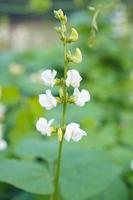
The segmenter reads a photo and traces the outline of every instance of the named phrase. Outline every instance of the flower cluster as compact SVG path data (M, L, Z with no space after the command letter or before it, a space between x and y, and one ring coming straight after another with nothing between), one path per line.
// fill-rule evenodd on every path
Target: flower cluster
M75 104L80 107L84 106L86 102L90 101L90 95L88 91L84 89L80 91L79 89L82 78L79 72L75 69L68 69L69 63L81 63L82 59L82 54L79 48L75 48L77 49L73 55L70 50L68 51L67 52L66 45L68 43L76 42L78 39L78 34L76 30L77 29L72 28L71 31L70 35L66 34L67 29L66 27L67 19L66 15L64 15L63 11L61 9L57 11L54 11L55 17L57 19L60 21L61 25L60 27L56 27L56 31L59 33L61 41L62 41L65 48L64 53L65 62L64 73L64 77L60 79L58 78L57 77L57 72L54 70L48 69L44 71L43 72L41 76L41 77L43 81L44 85L52 88L57 85L61 87L59 91L59 96L57 97L53 96L53 95L50 89L47 89L44 94L40 94L39 97L39 102L41 106L48 110L50 110L55 107L56 107L58 103L65 105L64 107L68 104ZM52 127L52 122L53 124L54 119L49 120L48 122L46 118L41 118L37 121L36 126L37 130L41 132L41 134L49 136L54 132L57 132L58 137L59 141L61 141L63 137L68 143L71 139L76 142L80 140L82 137L87 135L86 132L81 129L80 130L80 125L76 123L71 123L67 125L63 124L63 126L62 126L57 129ZM71 95L68 94L68 88L70 87L74 88L73 90L73 94Z

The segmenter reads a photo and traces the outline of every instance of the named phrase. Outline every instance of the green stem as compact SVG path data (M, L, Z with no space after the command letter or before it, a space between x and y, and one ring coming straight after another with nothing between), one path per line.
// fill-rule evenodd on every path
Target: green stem
M57 165L57 169L55 177L54 188L54 192L52 198L52 200L60 200L58 199L59 187L59 180L60 174L61 162L62 154L63 140L63 136L62 139L59 143L58 156ZM67 88L65 84L63 85L64 99L63 107L62 116L62 120L61 125L63 129L63 135L64 137L64 132L65 120L66 116L67 100ZM66 43L64 43L64 64L65 62L64 67L64 80L66 79L67 73L67 66L66 51Z

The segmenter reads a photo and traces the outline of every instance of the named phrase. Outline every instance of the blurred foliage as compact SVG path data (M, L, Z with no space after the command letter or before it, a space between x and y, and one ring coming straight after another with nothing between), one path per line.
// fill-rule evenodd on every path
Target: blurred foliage
M64 143L64 152L62 165L61 194L60 200L119 200L133 200L133 173L130 168L130 164L133 157L133 113L133 69L132 54L133 50L132 31L132 26L127 14L127 9L124 5L118 4L113 5L111 4L103 7L97 20L99 30L96 34L96 38L95 45L90 48L88 43L91 26L92 16L89 10L81 10L71 13L69 20L70 24L78 30L80 38L78 45L83 53L83 63L79 66L83 80L83 87L88 88L92 97L91 102L83 108L78 108L74 106L69 106L68 113L68 122L74 121L81 123L82 127L88 132L88 136L77 144L72 143L68 144ZM54 138L42 138L35 129L35 123L39 116L56 117L56 123L60 123L60 106L49 112L43 110L38 103L38 94L43 92L46 89L40 80L40 75L41 71L48 67L59 69L59 76L62 74L63 64L61 59L62 55L62 50L59 45L50 49L38 50L28 50L23 53L10 52L0 53L0 85L2 89L1 101L6 107L5 118L0 122L4 124L4 138L8 141L9 147L5 152L0 152L0 180L6 183L0 183L0 200L50 200L49 194L53 191L52 179L55 163L56 163L57 143ZM57 94L56 88L53 92ZM82 1L75 1L80 3ZM16 186L14 187L8 184Z
M52 4L52 1L50 0L30 0L29 2L28 9L32 11L38 12L39 13L43 13L51 8Z

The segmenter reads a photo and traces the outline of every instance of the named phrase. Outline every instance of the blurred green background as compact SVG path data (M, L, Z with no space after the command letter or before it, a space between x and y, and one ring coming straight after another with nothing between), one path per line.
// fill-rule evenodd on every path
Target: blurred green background
M79 47L83 54L83 62L76 67L80 71L83 78L82 87L88 89L91 95L91 101L83 108L79 108L75 106L69 106L67 116L68 122L74 121L81 124L82 127L89 135L76 145L82 149L91 150L91 149L104 151L114 164L122 166L121 182L115 187L116 191L112 189L112 191L108 190L95 196L92 200L133 200L133 171L131 169L131 162L133 159L133 24L132 20L133 16L133 4L132 0L113 0L102 0L65 0L44 0L0 0L0 123L1 125L0 134L8 142L8 148L4 151L0 151L0 165L2 159L6 157L13 158L22 158L27 159L28 155L35 154L34 156L37 157L36 153L28 150L41 137L35 129L35 124L38 117L42 116L50 118L54 117L57 123L60 123L60 106L50 112L46 112L38 103L38 94L43 93L46 89L40 79L40 75L42 71L48 68L56 68L61 76L63 72L63 62L62 58L63 52L63 48L53 27L58 23L54 19L52 10L61 8L67 13L69 25L77 29L79 33L79 42L71 48ZM37 195L33 196L14 187L4 183L0 183L0 200L41 200L45 198ZM98 31L96 34L96 41L92 47L88 46L92 16L92 12L86 7L91 6L98 6L101 5L101 9L97 19ZM29 138L34 138L33 143ZM57 95L57 89L53 92ZM114 197L110 197L113 192Z

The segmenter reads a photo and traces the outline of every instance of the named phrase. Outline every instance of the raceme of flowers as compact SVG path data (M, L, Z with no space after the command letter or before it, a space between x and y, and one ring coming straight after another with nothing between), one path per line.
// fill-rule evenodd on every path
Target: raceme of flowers
M52 88L57 85L58 86L62 88L59 91L59 96L55 97L52 93L50 89L47 89L44 94L40 94L39 97L39 104L47 110L50 110L57 106L57 104L61 104L66 103L75 104L80 107L84 106L89 100L90 102L90 95L88 91L84 89L80 91L79 89L82 78L78 70L74 69L70 69L68 68L66 72L66 76L62 78L61 79L57 78L57 71L53 69L48 69L44 71L43 72L41 76L41 77L43 81L44 85ZM67 141L74 140L72 141L78 142L82 137L87 135L87 133L81 129L79 124L75 123L71 123L65 126L66 127L53 128L52 125L54 118L47 122L47 119L40 117L36 124L36 126L37 130L43 135L45 135L49 136L53 133L56 132L58 137L58 140L61 141L63 137ZM56 28L56 30L61 36L61 40L65 43L69 43L74 42L78 40L78 35L77 30L73 28L71 29L71 33L69 37L65 36L66 28L67 17L66 16L61 9L59 10L54 12L55 14L55 18L59 19L61 22L61 27ZM79 48L76 48L75 54L72 54L70 51L66 52L66 61L68 64L71 63L81 63L82 59L82 54ZM70 95L68 95L64 97L64 86L68 88L71 87L73 88L73 94L69 96Z

